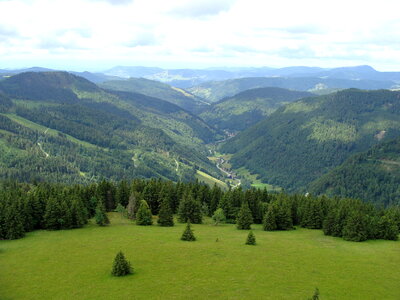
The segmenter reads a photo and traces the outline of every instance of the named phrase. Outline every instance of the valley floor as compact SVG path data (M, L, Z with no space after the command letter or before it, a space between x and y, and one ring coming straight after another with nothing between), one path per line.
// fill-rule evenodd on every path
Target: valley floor
M286 232L264 232L259 225L252 225L257 241L257 246L244 245L248 231L239 231L232 225L213 226L208 219L204 225L192 225L198 241L194 242L184 242L179 240L185 224L165 228L154 225L146 227L137 226L113 212L110 226L104 227L89 225L81 229L58 231L36 231L19 240L9 241L0 241L0 299L213 299L307 299L311 297L315 288L319 287L321 299L400 299L400 242L376 240L361 243L347 242L339 238L327 237L319 230L298 229ZM110 276L111 266L116 253L121 249L134 268L134 275L118 278Z

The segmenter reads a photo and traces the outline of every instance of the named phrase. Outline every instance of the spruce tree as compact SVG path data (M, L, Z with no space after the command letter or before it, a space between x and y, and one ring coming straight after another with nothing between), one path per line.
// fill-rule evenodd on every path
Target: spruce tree
M95 213L95 218L96 224L98 224L100 226L104 226L110 223L110 222L106 213L106 210L104 205L102 201L98 201L98 202Z
M319 290L320 289L316 288L312 297L308 299L311 300L319 300Z
M181 240L186 241L195 241L196 239L192 230L190 226L190 222L188 222L184 231L181 237Z
M111 273L114 276L124 276L132 273L134 271L133 270L129 262L130 261L127 261L123 253L121 251L119 252L118 252L114 260Z
M87 220L88 216L86 208L80 198L76 197L77 198L72 199L70 213L71 211L72 226L73 228L77 228L81 227L87 223Z
M275 203L270 203L268 206L267 210L263 219L263 229L266 231L272 231L277 230L276 217L276 212Z
M59 203L56 198L52 197L50 197L47 201L45 212L43 218L44 227L47 229L52 230L56 230L61 229L61 225L60 220L62 220L63 214Z
M133 191L130 196L129 199L128 205L127 206L127 210L128 218L132 220L136 219L136 215L139 205L139 194L138 196L137 192Z
M251 229L251 225L253 222L252 214L246 201L244 201L239 211L237 218L237 228L241 230L247 230Z
M139 208L136 214L136 224L145 226L148 225L152 225L152 214L150 209L146 201L141 199Z
M165 197L161 204L159 212L158 221L157 221L160 226L166 226L164 227L172 226L174 225L173 216L173 214L169 204L169 199Z
M226 221L226 218L224 212L222 208L218 208L214 213L212 217L213 221L214 219L214 224L217 225Z
M364 241L367 239L368 235L367 229L366 218L365 216L362 212L355 210L347 217L343 231L343 237L345 240L359 242Z
M255 236L252 231L251 229L247 237L246 242L245 244L248 245L256 245L256 240Z
M5 233L4 235L5 239L9 239L10 240L14 239L18 239L24 236L25 232L23 224L23 220L19 210L18 210L16 201L13 201L13 203L6 204L6 208L4 212L4 221L3 219L5 229L3 229Z
M202 219L201 206L199 202L195 200L192 194L192 192L187 192L183 197L180 203L178 210L178 218L179 222L183 223L188 221L192 223L198 224L202 223Z

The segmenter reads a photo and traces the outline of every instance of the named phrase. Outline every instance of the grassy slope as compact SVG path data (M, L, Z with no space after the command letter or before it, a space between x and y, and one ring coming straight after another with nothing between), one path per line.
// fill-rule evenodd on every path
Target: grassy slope
M229 188L228 187L226 183L210 175L199 170L197 170L196 173L195 177L201 182L203 182L207 184L212 187L215 183L221 188L225 190Z
M322 299L399 299L400 287L398 283L400 258L400 242L382 241L372 241L361 243L347 242L337 238L323 236L322 231L301 229L287 232L262 232L259 226L253 226L258 246L243 245L248 231L237 231L233 225L212 226L208 224L192 226L199 241L190 243L178 240L185 226L181 224L172 228L134 226L114 215L111 226L103 228L92 225L82 229L55 232L37 231L20 240L12 241L0 241L0 299L203 299L306 299L312 295L315 287L320 289ZM135 274L122 278L114 278L110 276L111 265L115 255L119 250L123 251L134 267Z

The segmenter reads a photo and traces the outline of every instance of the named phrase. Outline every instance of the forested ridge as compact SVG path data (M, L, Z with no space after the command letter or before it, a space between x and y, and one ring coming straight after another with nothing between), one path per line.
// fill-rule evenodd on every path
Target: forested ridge
M341 165L318 179L310 185L310 192L318 194L326 194L331 196L336 195L342 197L349 197L356 198L386 206L400 203L400 137L374 146L369 150L362 153L353 155Z
M313 229L322 229L326 235L341 237L347 240L360 242L369 239L382 239L397 240L400 226L400 206L394 206L384 209L376 207L358 200L321 197L315 197L311 195L290 195L285 193L271 194L265 190L251 189L244 191L240 188L224 192L218 186L211 187L197 182L187 183L166 181L153 179L149 180L136 179L132 181L109 182L104 180L88 185L70 185L43 183L23 184L10 181L2 182L0 188L0 239L15 239L23 237L26 232L38 229L58 230L82 227L93 217L99 225L107 225L102 216L103 212L116 210L122 212L126 209L129 218L136 220L137 225L150 225L154 222L145 215L159 215L159 219L171 219L173 213L177 215L180 222L202 223L202 218L213 216L219 210L224 217L219 219L231 223L236 223L238 229L250 229L253 223L262 224L265 231L282 230L293 230L297 226ZM163 226L173 226L173 222L158 222Z
M303 99L292 103L280 108L268 118L260 122L229 140L222 146L221 151L234 154L231 160L235 168L244 166L252 172L260 175L262 180L282 187L289 190L305 190L309 183L323 175L342 163L350 156L358 152L365 151L374 145L400 135L400 92L394 92L385 90L373 91L365 91L350 89L324 96Z
M193 180L196 170L201 170L216 177L221 176L215 166L207 159L204 144L218 138L217 131L190 113L171 103L143 95L123 92L106 92L87 80L65 72L44 72L42 73L24 73L13 76L0 82L0 133L1 137L0 146L3 154L0 158L0 177L29 181L35 180L55 182L76 183L95 181L102 177L117 180L122 178L157 177L174 180Z

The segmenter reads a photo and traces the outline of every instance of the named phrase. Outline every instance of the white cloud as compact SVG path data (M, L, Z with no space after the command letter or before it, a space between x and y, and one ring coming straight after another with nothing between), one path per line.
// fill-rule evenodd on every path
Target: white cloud
M0 67L19 67L42 64L49 67L57 65L67 69L74 67L103 69L115 64L132 65L155 65L171 67L205 67L222 65L243 66L264 66L315 65L326 67L362 64L369 64L382 70L400 70L400 18L398 18L399 5L395 0L367 1L338 0L329 2L317 0L294 1L230 0L213 1L209 0L68 0L0 0Z

